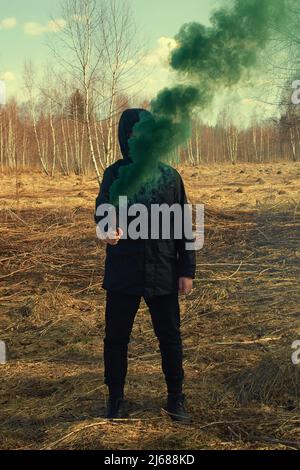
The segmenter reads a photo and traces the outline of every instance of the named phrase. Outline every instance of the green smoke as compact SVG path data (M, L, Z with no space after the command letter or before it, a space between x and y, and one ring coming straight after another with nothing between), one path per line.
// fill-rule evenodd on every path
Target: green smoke
M279 29L285 24L287 17L287 0L235 0L230 6L224 7L213 13L210 19L212 26L206 27L197 23L184 24L176 38L178 46L172 53L170 63L173 68L189 77L197 77L210 86L216 83L220 83L224 86L230 86L239 82L245 73L256 65L258 55L268 44L274 31Z
M191 112L193 108L201 102L204 105L209 101L206 93L201 93L198 88L191 86L178 86L171 89L162 90L151 104L152 114L145 113L140 116L140 120L134 127L134 136L129 140L130 156L133 163L129 165L121 167L119 171L119 177L112 186L110 192L111 202L116 203L119 195L126 195L130 197L136 194L143 185L145 183L155 179L159 175L158 168L158 164L168 156L180 145L188 139L191 131Z
M211 26L207 27L197 23L190 23L183 26L176 37L177 46L170 55L170 65L179 75L179 79L184 80L185 84L162 90L151 103L152 116L144 115L134 128L134 135L129 141L131 164L120 169L119 177L112 186L110 193L111 201L115 203L119 195L134 196L144 184L155 180L159 163L169 161L176 148L184 144L190 136L193 111L204 109L210 104L218 87L230 87L237 84L257 65L259 54L270 42L273 32L279 30L286 24L288 16L288 0L233 0L213 13L211 17Z

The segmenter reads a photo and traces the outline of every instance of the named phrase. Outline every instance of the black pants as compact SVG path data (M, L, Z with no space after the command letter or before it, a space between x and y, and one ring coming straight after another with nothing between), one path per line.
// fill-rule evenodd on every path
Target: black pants
M127 351L134 320L140 304L141 296L128 295L111 291L107 291L106 306L106 324L104 344L105 383L109 386L110 395L115 396L122 396L127 372ZM168 393L181 393L184 373L182 366L182 345L180 331L180 315L178 299L178 294L173 294L169 295L144 299L150 311L153 327L159 342L162 360L162 367L167 385Z

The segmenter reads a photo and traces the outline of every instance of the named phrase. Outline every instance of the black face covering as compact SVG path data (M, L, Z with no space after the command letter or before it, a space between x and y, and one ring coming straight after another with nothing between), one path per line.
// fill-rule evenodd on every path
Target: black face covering
M119 142L120 148L124 159L130 161L129 154L129 148L128 141L132 134L133 128L136 123L140 120L140 113L146 113L150 114L149 111L143 109L137 108L131 108L133 109L128 109L123 112L120 119L119 124L118 132Z

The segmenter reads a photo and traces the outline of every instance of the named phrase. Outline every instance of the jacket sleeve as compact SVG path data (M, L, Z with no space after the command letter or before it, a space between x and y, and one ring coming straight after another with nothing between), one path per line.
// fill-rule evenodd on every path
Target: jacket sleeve
M186 250L186 243L194 241L192 239L186 238L184 231L184 218L182 221L182 238L176 241L178 256L178 271L179 277L188 277L193 279L195 278L196 264L196 259L195 250ZM182 208L182 214L184 214L184 205L188 203L185 191L184 184L180 176L179 189L179 202Z
M106 169L103 174L103 178L100 187L99 193L96 199L95 210L94 219L96 224L97 224L101 221L102 217L96 215L97 209L101 204L109 203L109 193L110 187L114 179L112 175L112 172L108 169Z

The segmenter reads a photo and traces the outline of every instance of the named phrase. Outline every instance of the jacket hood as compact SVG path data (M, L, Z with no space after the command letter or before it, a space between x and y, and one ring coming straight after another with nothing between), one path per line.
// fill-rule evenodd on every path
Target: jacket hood
M130 160L129 155L129 147L128 140L130 139L134 125L140 120L140 114L143 112L150 114L150 112L144 109L140 108L131 108L133 109L128 109L123 112L120 119L119 123L118 132L119 143L122 155L125 160Z

